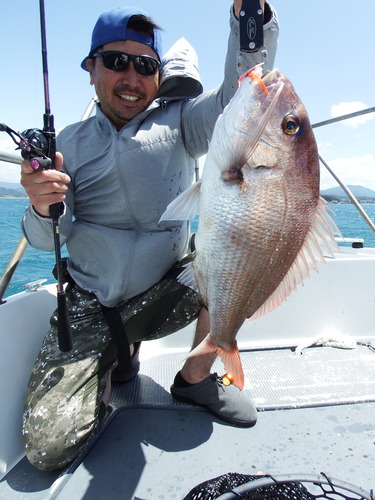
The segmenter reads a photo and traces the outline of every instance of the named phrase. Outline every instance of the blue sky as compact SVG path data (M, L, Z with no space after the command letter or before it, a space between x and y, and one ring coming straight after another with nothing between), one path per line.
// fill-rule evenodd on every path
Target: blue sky
M375 2L371 0L273 0L272 4L277 10L281 27L276 65L293 83L307 109L312 123L328 119L332 116L363 107L375 106L374 90L375 72L374 57L375 37L373 26L375 15ZM45 0L51 108L55 118L56 128L61 128L80 119L93 94L93 88L89 85L88 74L80 69L80 62L89 50L91 32L99 14L103 11L121 4L115 0ZM2 37L2 53L0 87L0 121L17 130L42 126L44 103L39 24L39 0L18 0L14 2L4 2L1 9L0 30ZM146 10L164 28L163 45L165 51L181 36L187 38L197 51L203 83L207 90L220 83L227 42L229 0L191 0L187 2L143 0L129 2ZM314 130L321 155L347 184L361 184L375 190L375 123L374 114L369 114L360 120L332 125ZM0 163L0 181L17 182L19 177L18 166L6 166ZM322 167L321 185L323 189L337 184L325 172ZM3 133L0 137L0 148L13 152L13 145Z

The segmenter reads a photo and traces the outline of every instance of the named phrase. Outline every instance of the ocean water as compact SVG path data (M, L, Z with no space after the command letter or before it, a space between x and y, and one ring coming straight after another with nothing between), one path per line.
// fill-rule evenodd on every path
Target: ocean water
M0 271L2 275L22 235L20 228L20 222L24 211L28 203L28 199L20 199L0 198ZM5 297L22 291L24 284L44 278L49 283L55 282L51 273L55 263L54 253L41 252L28 246L22 259L15 272L12 280L6 292ZM334 219L344 237L353 238L364 238L364 247L375 247L375 235L352 204L330 204L331 209L334 213ZM375 222L375 204L364 204L363 207L371 219ZM192 229L196 228L196 220L192 225ZM68 255L63 247L62 255Z

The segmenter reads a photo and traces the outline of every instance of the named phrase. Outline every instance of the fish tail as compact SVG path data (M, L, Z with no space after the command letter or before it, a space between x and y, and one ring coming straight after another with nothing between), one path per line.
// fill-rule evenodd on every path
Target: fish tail
M213 343L210 338L210 333L199 345L190 352L188 357L192 357L211 353L215 353L219 355L224 365L226 372L226 378L241 390L244 388L244 375L237 345L236 343L232 349L228 350L218 346Z
M223 363L226 370L226 377L236 386L241 390L243 389L244 385L244 375L240 358L239 352L237 346L229 351L218 347L217 351Z

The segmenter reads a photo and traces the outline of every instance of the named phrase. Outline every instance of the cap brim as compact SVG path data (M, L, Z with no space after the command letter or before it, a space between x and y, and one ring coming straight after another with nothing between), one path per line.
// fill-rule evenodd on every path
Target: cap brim
M90 60L90 57L88 56L86 57L85 57L81 64L81 68L86 71L89 71L86 64L89 58Z

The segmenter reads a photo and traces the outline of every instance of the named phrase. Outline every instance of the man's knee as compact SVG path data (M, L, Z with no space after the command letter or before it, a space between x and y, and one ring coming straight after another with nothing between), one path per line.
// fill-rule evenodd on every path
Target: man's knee
M72 437L72 431L62 425L64 422L54 422L49 419L43 419L43 415L37 416L34 415L24 421L23 434L23 438L25 446L25 452L28 459L31 464L40 470L48 471L60 468L66 465L78 454L76 436Z
M89 438L94 432L99 424L99 419L93 414L84 415L68 405L61 414L56 408L48 410L45 406L41 406L33 411L26 411L24 416L23 435L26 456L31 464L40 470L49 471L63 467L72 461L82 450L85 446Z
M25 439L25 453L31 465L42 471L50 471L64 467L66 465L74 459L77 453L70 450L66 449L64 445L55 441L48 442L44 441L34 440L26 441Z

